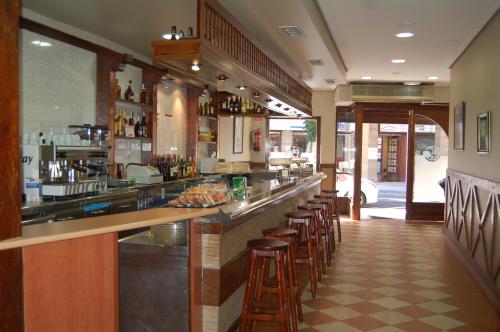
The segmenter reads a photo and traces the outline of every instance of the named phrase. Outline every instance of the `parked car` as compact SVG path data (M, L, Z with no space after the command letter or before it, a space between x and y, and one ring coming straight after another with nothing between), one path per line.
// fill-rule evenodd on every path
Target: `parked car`
M376 203L378 200L378 196L379 190L377 185L372 181L363 177L361 180L361 206L370 203ZM343 197L341 196L352 198L353 194L353 175L337 171L336 185L336 189L339 190L338 197Z

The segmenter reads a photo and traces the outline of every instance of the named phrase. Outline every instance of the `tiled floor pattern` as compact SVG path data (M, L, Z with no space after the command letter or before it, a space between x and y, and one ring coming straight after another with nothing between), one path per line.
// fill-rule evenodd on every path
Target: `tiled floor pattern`
M357 222L347 221L342 223L343 239L335 254L332 266L319 284L318 294L315 300L310 297L309 284L302 295L304 318L304 323L299 326L302 332L357 332L362 331L383 332L470 331L479 332L500 331L500 325L498 317L490 305L464 269L447 248L439 225L425 224L407 224L401 221L388 221L374 220ZM257 332L278 331L275 324L257 324Z

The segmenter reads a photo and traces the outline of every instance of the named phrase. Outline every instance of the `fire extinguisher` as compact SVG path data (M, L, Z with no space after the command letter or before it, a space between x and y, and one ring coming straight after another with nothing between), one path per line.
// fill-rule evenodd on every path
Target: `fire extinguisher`
M262 147L262 138L263 134L261 130L259 129L255 129L257 130L252 131L251 136L251 143L253 151L260 151Z

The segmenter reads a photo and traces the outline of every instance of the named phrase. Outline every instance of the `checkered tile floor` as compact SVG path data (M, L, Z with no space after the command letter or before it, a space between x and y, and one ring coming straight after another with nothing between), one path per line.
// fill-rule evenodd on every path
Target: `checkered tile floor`
M497 315L467 273L446 246L439 225L425 224L406 224L401 221L370 220L358 222L348 221L342 223L343 241L337 248L331 267L318 285L317 298L312 300L308 284L302 295L304 317L304 321L299 330L306 332L350 332L367 331L378 332L475 331L481 332L500 331L500 323ZM257 331L277 331L277 326L269 324L258 324Z

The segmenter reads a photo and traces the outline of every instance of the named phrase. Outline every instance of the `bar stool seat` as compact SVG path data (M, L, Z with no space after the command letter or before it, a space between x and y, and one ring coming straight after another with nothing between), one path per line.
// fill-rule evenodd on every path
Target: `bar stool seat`
M250 261L243 306L241 316L240 331L244 332L248 331L249 323L252 323L251 329L253 332L256 321L264 321L279 322L279 332L289 332L290 318L289 310L290 294L287 275L285 268L285 263L289 246L288 242L272 239L256 239L248 241L247 245L250 250ZM263 270L265 266L269 266L271 261L275 262L276 269L276 274L272 291L276 296L277 300L273 302L262 301L261 295L264 289L268 291L271 287L265 287L262 283Z
M256 249L262 251L269 251L284 250L288 248L288 244L284 241L269 239L256 239L248 241L248 247L252 249Z
M303 219L312 218L314 217L313 213L305 211L300 211L300 210L298 211L288 212L284 215L288 218L299 219Z

